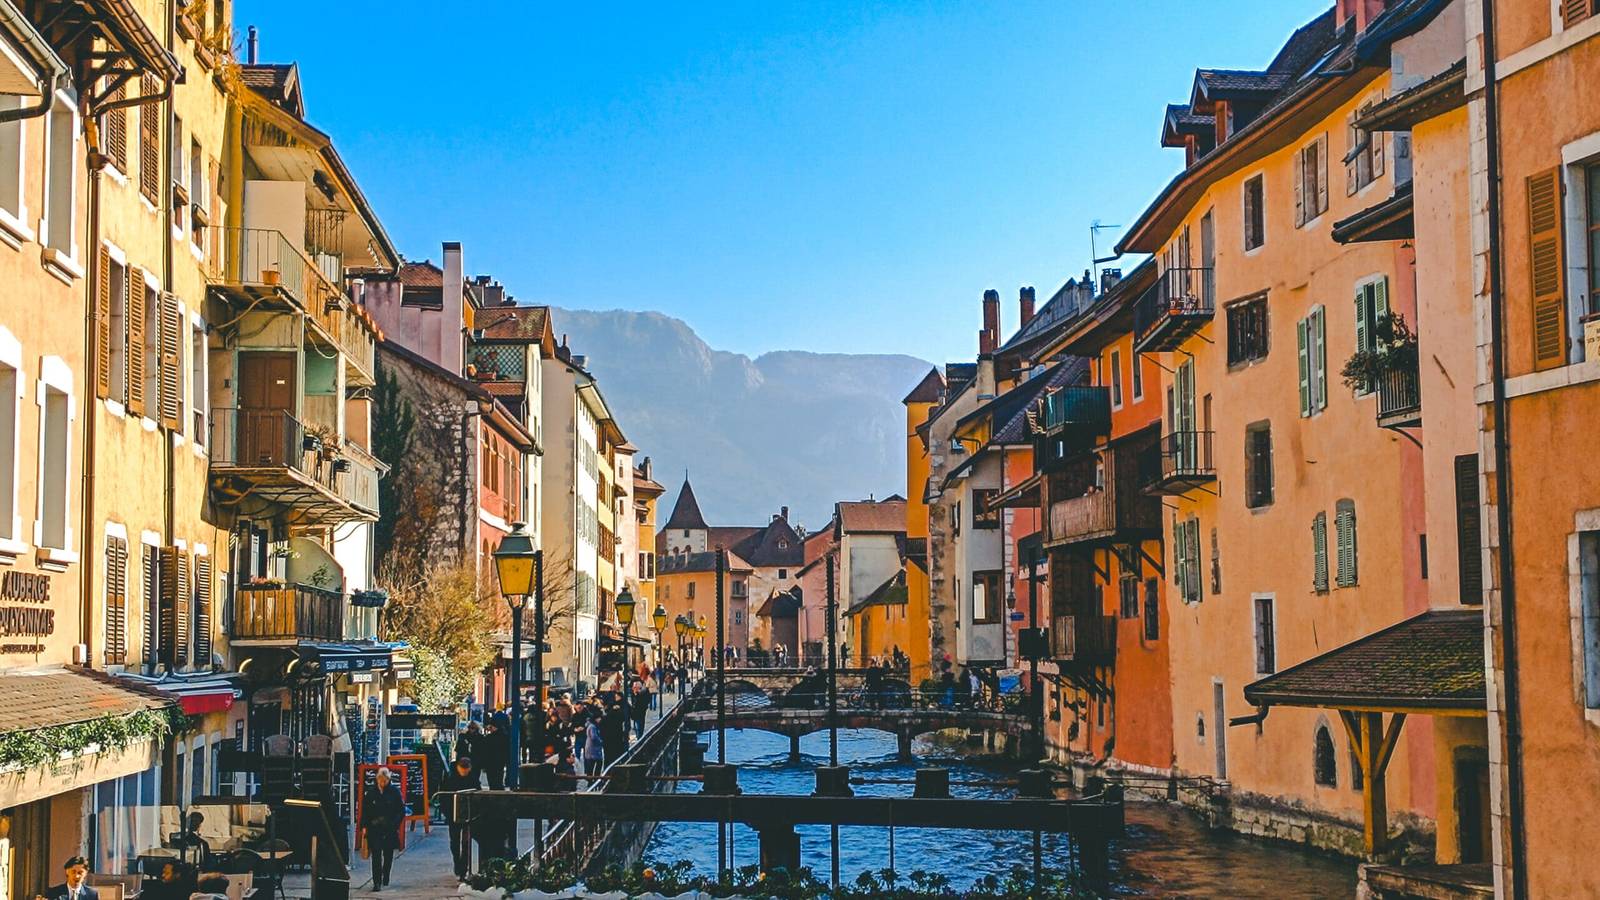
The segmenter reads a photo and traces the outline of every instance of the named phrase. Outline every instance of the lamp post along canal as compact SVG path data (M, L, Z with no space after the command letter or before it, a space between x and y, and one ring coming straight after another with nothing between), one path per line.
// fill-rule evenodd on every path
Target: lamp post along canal
M517 785L521 760L522 715L520 689L522 615L528 596L535 595L534 676L537 692L542 693L542 553L536 549L524 523L518 522L502 540L493 555L501 593L506 598L512 613L512 662L510 676L511 727L509 737L511 753L507 784L514 789ZM536 719L535 741L540 742L543 722L540 714Z
M659 696L662 686L661 674L663 667L664 637L668 619L668 615L663 604L658 603L652 614L652 622L656 635L656 643L655 652L656 660L655 669L657 680L657 692ZM663 701L662 708L666 709Z
M625 585L613 602L613 608L618 622L622 628L621 688L623 709L631 711L634 699L629 689L629 671L631 667L629 652L629 640L636 602L630 590Z

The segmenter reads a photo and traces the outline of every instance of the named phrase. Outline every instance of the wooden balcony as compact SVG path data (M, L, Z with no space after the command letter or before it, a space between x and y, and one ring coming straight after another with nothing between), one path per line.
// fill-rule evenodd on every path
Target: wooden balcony
M1054 474L1046 481L1048 504L1046 546L1091 543L1116 543L1139 540L1160 535L1160 501L1140 490L1148 482L1149 442L1143 445L1124 443L1076 457L1068 470Z
M375 521L379 512L378 483L382 464L363 450L349 443L331 447L286 410L213 408L210 418L210 480L214 503L251 518L285 515L298 525L332 525L355 521Z
M1135 308L1135 348L1141 352L1158 352L1175 350L1187 339L1212 320L1215 312L1215 276L1212 268L1176 267L1163 270L1155 284L1140 298Z
M270 584L265 585L242 585L235 592L230 640L234 645L287 645L303 641L342 641L346 598L340 593L300 584Z
M1053 617L1050 635L1050 652L1053 659L1090 665L1110 665L1114 663L1117 640L1117 621L1115 617L1097 614L1067 614Z
M307 333L315 342L342 354L353 385L374 385L376 327L366 312L351 300L341 287L277 230L214 226L207 227L221 231L219 244L225 248L220 258L207 258L207 280L214 293L232 303L270 309L289 309L307 316L309 324Z

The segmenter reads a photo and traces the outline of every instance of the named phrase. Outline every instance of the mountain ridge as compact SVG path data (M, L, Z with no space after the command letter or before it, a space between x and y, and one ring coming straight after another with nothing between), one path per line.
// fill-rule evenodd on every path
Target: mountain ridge
M554 330L597 378L628 439L655 462L655 478L669 488L657 516L664 522L686 469L709 521L719 525L761 524L785 505L791 508L791 521L815 529L826 525L834 501L904 492L904 410L899 401L933 364L904 354L858 354L795 350L770 350L755 357L711 347L686 321L657 311L556 309L552 308Z

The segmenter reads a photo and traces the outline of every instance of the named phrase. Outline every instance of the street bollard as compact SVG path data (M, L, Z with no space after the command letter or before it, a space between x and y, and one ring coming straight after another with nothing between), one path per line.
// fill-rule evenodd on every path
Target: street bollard
M740 794L736 766L729 764L706 763L703 767L703 784L702 793L723 796Z
M948 769L939 767L918 768L915 772L915 783L913 793L913 798L930 799L950 799L950 781Z
M849 784L849 766L817 766L815 770L816 784L813 796L824 797L850 797L855 795Z

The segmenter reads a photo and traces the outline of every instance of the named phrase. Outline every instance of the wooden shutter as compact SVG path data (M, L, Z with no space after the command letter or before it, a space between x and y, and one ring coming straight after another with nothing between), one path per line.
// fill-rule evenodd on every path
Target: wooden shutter
M1217 528L1213 526L1210 530L1211 585L1211 594L1216 595L1221 593L1222 575L1220 561L1220 553Z
M183 376L182 353L183 322L177 297L168 291L160 294L158 346L160 364L159 379L159 410L162 423L169 429L178 430L182 428L182 380Z
M1187 543L1185 534L1186 522L1173 519L1172 542L1173 561L1172 568L1174 585L1180 598L1187 602L1189 596L1185 584L1187 569L1185 554L1187 549Z
M95 386L96 396L102 399L109 398L111 383L111 309L112 305L111 290L111 260L108 250L103 246L98 249L96 276L98 280L95 305L95 317L96 321Z
M1313 550L1313 587L1316 592L1320 593L1328 591L1328 568L1326 522L1325 512L1319 512L1314 518L1312 526Z
M1594 0L1562 0L1561 7L1564 28L1570 28L1591 16L1594 10Z
M1309 417L1313 409L1311 390L1311 371L1309 337L1309 324L1307 319L1302 319L1296 322L1297 337L1298 380L1300 417Z
M1353 195L1359 187L1358 176L1360 154L1357 149L1360 143L1360 133L1354 124L1355 114L1353 110L1347 117L1346 130L1347 135L1346 154L1344 160L1346 176L1346 190L1347 196Z
M1529 217L1529 263L1532 285L1532 321L1534 341L1534 369L1540 370L1561 366L1567 362L1566 304L1561 221L1561 185L1559 168L1553 168L1527 178Z
M1158 579L1150 578L1144 582L1144 635L1147 640L1159 640L1160 629L1159 622L1159 598Z
M1243 224L1244 240L1243 245L1245 250L1253 249L1257 245L1255 241L1257 237L1254 233L1256 199L1252 190L1253 181L1247 180L1244 185L1243 192L1243 201L1244 213Z
M1483 598L1481 529L1481 512L1477 454L1468 454L1455 457L1454 464L1457 524L1458 560L1458 576L1460 584L1460 602L1469 605L1481 605Z
M1329 205L1328 183L1329 177L1328 144L1328 133L1323 133L1316 142L1317 164L1315 173L1317 190L1316 205L1316 216L1328 211Z
M151 100L141 104L139 114L140 167L139 178L139 189L142 196L154 205L160 205L160 117L161 101ZM147 75L142 78L141 93L146 96L155 95L160 89L159 80Z
M145 623L144 633L145 643L144 655L147 662L153 665L161 661L163 648L160 579L161 568L158 548L148 545L142 545L143 612Z
M104 664L109 665L124 665L126 661L127 644L126 621L126 600L128 549L127 541L122 538L112 537L107 539L106 554L106 588Z
M104 115L104 151L118 171L128 173L127 118L127 108L119 107L107 111ZM125 85L120 85L108 97L109 102L118 102L124 100L126 96Z
M1188 578L1191 599L1197 603L1201 598L1202 589L1199 532L1199 519L1189 519L1187 534L1187 558L1190 571Z
M1311 217L1307 213L1305 192L1310 146L1299 149L1295 155L1295 162L1293 176L1295 215L1295 227L1300 227Z
M177 614L179 606L180 589L178 577L178 550L174 547L161 547L159 553L159 586L158 625L159 657L169 668L178 666L178 647Z
M1383 175L1385 170L1385 132L1377 130L1367 131L1367 139L1369 143L1371 159L1371 180L1375 180ZM1367 103L1363 110L1369 110L1382 100L1380 96L1379 100Z
M194 577L194 613L193 620L195 665L209 667L211 663L213 626L212 607L213 585L213 568L210 556L197 556L195 560Z
M127 325L127 407L130 414L144 415L147 409L146 400L146 310L148 294L143 270L129 265L125 277L126 295L125 314Z

